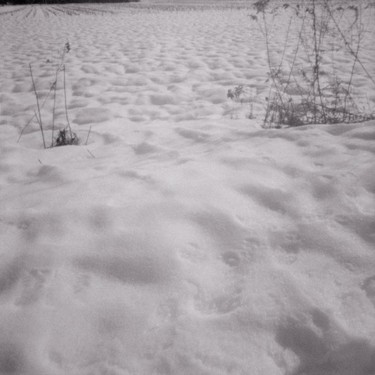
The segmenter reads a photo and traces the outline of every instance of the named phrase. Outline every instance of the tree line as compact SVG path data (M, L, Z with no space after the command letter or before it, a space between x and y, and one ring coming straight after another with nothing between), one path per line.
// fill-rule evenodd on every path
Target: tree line
M111 3L109 2L117 3L124 2L122 3L134 2L138 2L141 0L0 0L0 4L3 5L16 5L37 4L56 4L77 3Z

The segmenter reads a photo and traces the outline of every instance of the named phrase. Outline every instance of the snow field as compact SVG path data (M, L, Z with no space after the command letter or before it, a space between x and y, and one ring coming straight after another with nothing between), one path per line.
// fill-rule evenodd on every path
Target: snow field
M254 102L256 116L264 106L266 62L260 36L248 18L249 10L214 6L202 9L167 10L146 5L102 7L99 12L73 10L79 14L68 15L66 8L25 7L10 15L1 14L0 35L4 57L1 68L0 149L0 373L33 375L244 374L261 375L375 375L375 199L374 154L375 122L275 130L260 129L261 118L244 119L245 108L234 108L226 96L227 90L240 83L251 83L256 91ZM69 111L73 128L84 141L91 126L89 144L43 150L37 123L29 124L18 144L19 133L32 116L35 105L28 68L31 61L42 98L49 88L58 55L67 40L72 46L66 59ZM51 138L50 102L43 109L47 139ZM63 104L60 96L58 121L64 124ZM367 82L367 93L374 98L374 88ZM374 51L369 47L365 56L370 62Z

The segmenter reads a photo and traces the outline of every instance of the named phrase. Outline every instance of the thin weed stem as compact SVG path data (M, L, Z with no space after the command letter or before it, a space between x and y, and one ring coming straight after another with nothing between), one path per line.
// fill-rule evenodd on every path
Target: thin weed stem
M89 144L88 143L89 137L91 133L91 130L92 126L90 126L86 140L85 145Z
M65 70L66 72L65 65L64 65L62 69L63 69L63 79L64 91L64 95L65 113L67 122L69 131L70 139L73 139L73 136L69 119L68 113L67 102L66 85L66 77Z
M55 82L53 83L54 89L53 103L52 120L52 133L51 146L53 146L54 140L55 121L55 117L56 101L56 97L57 85L58 75L56 71L56 73Z
M44 135L43 126L42 120L41 113L38 96L36 88L35 81L33 75L31 63L29 65L29 68L31 76L33 86L33 90L35 95L37 106L38 113L35 112L35 115L38 121L40 128L42 136L43 141L43 145L46 150L46 144Z
M341 37L344 42L345 46L353 57L355 58L367 76L372 82L375 86L375 81L374 79L370 74L356 53L352 48L340 26L339 25L336 20L329 5L327 0L325 0L325 3L327 7L327 10L331 18L335 25L335 26Z

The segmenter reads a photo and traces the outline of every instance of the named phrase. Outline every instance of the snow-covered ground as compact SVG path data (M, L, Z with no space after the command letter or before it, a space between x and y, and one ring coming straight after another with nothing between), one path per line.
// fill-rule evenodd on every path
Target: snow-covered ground
M250 9L246 2L211 2L203 7L195 0L182 7L147 1L141 4L67 7L0 7L0 172L0 373L24 375L238 375L375 375L375 122L266 130L261 128L266 84L266 55L261 35L249 17ZM68 40L72 49L66 56L66 91L72 129L82 139L82 145L43 149L38 124L33 120L17 143L19 135L36 110L28 63L32 64L36 85L43 101L53 79L61 51ZM255 119L249 120L227 97L227 90L239 84L252 84ZM371 74L375 73L374 29L367 33L362 58ZM370 104L375 104L375 89L370 79L358 78L354 85L365 90ZM65 126L61 79L58 86L57 125ZM48 143L51 137L51 99L42 111ZM345 59L337 62L344 70ZM368 17L375 8L368 7Z

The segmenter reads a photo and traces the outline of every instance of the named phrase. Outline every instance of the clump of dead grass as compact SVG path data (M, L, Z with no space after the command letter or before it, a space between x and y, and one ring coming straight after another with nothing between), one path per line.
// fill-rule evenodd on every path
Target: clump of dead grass
M48 92L42 103L40 100L41 96L38 91L34 76L32 65L30 62L29 68L33 91L36 103L36 109L34 110L34 114L22 130L18 140L20 140L25 130L34 120L38 123L44 149L49 148L70 145L77 145L80 141L76 133L72 131L68 110L67 100L65 56L69 53L71 48L69 42L66 42L61 52L59 62L55 71L53 80L49 87ZM59 82L62 86L63 104L63 111L65 125L57 127L56 122L58 117L57 112L57 100L58 92L62 90L58 89ZM49 128L51 129L51 140L48 142L46 135L46 131L47 127L45 122L45 118L42 114L43 110L48 100L52 100L52 107L50 115L51 121Z

